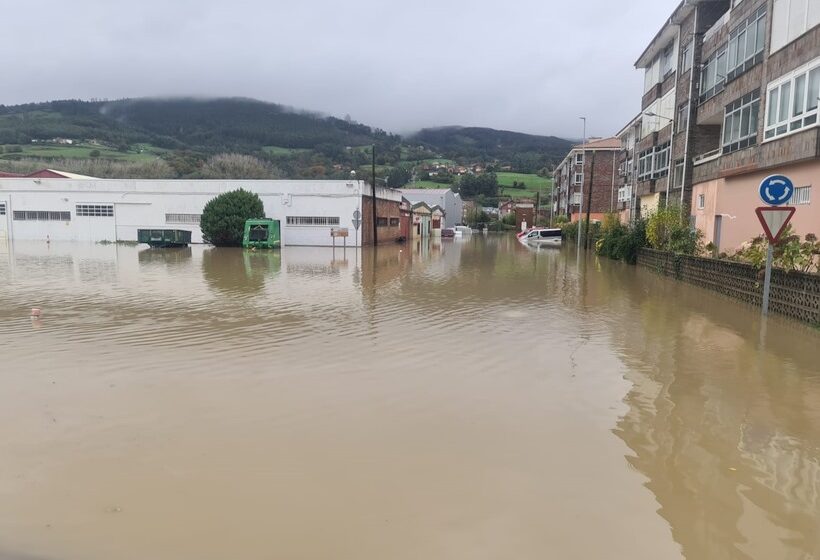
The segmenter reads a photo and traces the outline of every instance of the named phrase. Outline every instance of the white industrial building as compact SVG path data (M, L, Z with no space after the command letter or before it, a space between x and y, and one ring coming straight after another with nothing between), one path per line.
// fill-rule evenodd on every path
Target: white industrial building
M155 180L32 178L0 178L0 239L71 241L137 241L137 229L176 229L191 230L194 243L203 243L199 220L205 204L219 194L241 188L258 194L263 202L267 217L281 221L283 245L327 246L333 243L330 232L332 228L348 228L347 245L361 246L363 228L372 227L371 217L363 213L362 195L371 196L371 187L362 181L230 180ZM399 205L402 194L391 189L376 188L376 198ZM362 214L357 229L355 219L358 211Z

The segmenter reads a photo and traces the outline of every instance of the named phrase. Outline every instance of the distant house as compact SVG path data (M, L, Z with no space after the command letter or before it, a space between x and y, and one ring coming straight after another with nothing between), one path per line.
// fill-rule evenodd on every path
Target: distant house
M515 201L511 200L500 202L498 209L498 213L502 218L514 212L515 205Z
M461 223L463 214L463 202L459 194L455 193L452 189L400 189L403 196L413 202L425 202L431 207L437 205L443 209L445 214L444 219L445 223L443 227L452 227Z
M530 203L517 203L515 207L516 227L520 230L534 226L534 217L535 215L534 204Z
M441 237L441 232L444 225L445 213L444 209L438 205L434 205L431 209L431 235L434 237Z

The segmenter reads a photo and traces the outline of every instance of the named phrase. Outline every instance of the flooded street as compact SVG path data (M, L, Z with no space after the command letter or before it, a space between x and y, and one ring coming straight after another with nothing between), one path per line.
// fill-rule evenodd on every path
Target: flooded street
M476 237L429 247L381 247L376 253L299 247L268 254L201 247L172 251L113 245L19 243L0 247L0 558L34 560L413 559L820 559L820 332L774 316L763 329L758 311L718 295L603 258L576 262L574 250L530 251L510 237ZM29 318L33 306L43 308L42 320Z

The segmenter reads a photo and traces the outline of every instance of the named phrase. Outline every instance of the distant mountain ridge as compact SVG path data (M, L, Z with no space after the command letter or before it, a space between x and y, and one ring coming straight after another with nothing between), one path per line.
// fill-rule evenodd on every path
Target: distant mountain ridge
M356 122L247 98L140 98L111 101L65 100L0 107L0 144L26 144L57 138L92 139L118 147L144 143L168 150L189 150L206 154L224 152L259 153L266 147L272 146L290 150L314 150L326 154L334 154L348 147L364 146L375 142L381 149L397 151L400 144L422 145L441 156L453 159L466 158L508 162L518 167L535 168L560 161L571 146L571 142L551 136L540 136L487 128L450 126L424 129L405 138Z
M561 160L571 148L573 144L571 141L553 136L541 136L509 131L478 127L444 126L445 127L426 128L408 137L406 141L415 142L436 149L456 154L457 156L500 160L513 162L524 154L541 154L553 162Z

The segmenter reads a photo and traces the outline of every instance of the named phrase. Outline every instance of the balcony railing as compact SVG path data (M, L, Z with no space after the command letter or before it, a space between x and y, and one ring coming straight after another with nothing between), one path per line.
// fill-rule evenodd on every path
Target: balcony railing
M712 37L716 34L729 22L731 14L731 9L729 9L713 25L710 29L705 32L703 39L704 44Z
M701 165L714 160L720 157L722 153L722 148L718 148L711 151L697 156L693 158L693 165L696 166Z

